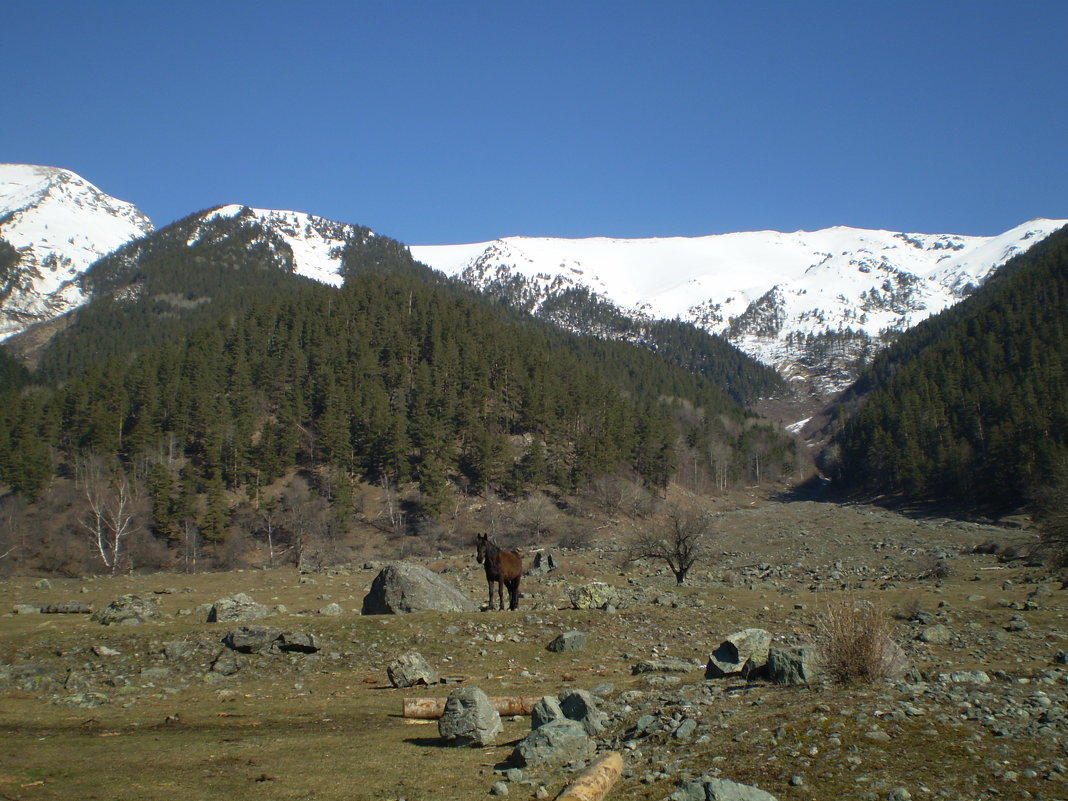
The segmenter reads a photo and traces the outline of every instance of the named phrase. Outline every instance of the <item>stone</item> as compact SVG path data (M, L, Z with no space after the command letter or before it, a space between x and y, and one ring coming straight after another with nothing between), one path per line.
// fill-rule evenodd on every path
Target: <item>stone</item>
M639 675L645 673L687 673L698 669L700 665L688 660L674 658L647 659L637 663L631 667L632 675Z
M409 651L392 661L387 667L387 676L392 686L396 688L406 688L419 685L428 685L437 684L440 679L439 674L430 665L422 655L414 651Z
M810 646L793 646L795 647L769 648L767 666L766 670L769 681L782 685L799 685L813 682L818 676L818 658L816 650Z
M207 622L249 622L269 617L270 611L266 605L257 602L245 593L237 593L235 595L217 600L211 607L208 613Z
M580 722L564 718L551 721L531 731L529 735L516 745L511 757L512 761L520 765L531 767L550 765L560 766L588 758L595 751L595 745Z
M593 695L585 690L576 689L563 691L559 696L560 708L566 718L582 724L587 734L594 735L604 730L608 720L607 715L599 709Z
M332 602L318 609L319 615L336 617L341 615L343 611L342 607L337 602Z
M569 599L574 609L606 609L610 607L619 607L619 596L615 588L604 582L595 581L573 588L569 592Z
M958 683L981 684L991 683L990 677L986 672L979 670L971 670L969 671L957 671L946 673L940 673L938 676L939 681L945 683Z
M258 653L265 653L271 651L275 643L281 634L280 630L267 626L240 626L227 632L222 639L223 644L232 650L247 654Z
M584 632L578 631L568 631L559 635L550 642L546 647L550 652L566 652L583 650L586 646L587 642L587 636Z
M535 574L546 573L557 569L558 565L557 561L551 551L540 550L535 554L532 567L528 573Z
M443 713L438 722L439 735L451 745L480 747L494 744L496 738L503 730L500 716L484 691L477 687L457 688L448 696Z
M130 594L116 599L109 603L106 607L91 615L90 619L103 625L134 625L157 619L161 616L159 606L155 600Z
M396 614L427 610L450 612L466 612L477 611L477 605L464 596L456 587L434 572L422 566L399 562L386 566L375 578L369 592L363 599L362 614Z
M274 643L275 649L284 653L302 653L306 654L315 653L322 649L322 645L318 637L313 633L301 631L287 631L281 633Z
M681 784L677 790L668 797L669 801L777 801L776 797L756 787L718 778L703 778L700 780Z
M738 675L748 678L760 672L767 664L771 640L770 632L757 628L748 628L730 635L709 657L704 678L711 679Z
M545 696L532 708L531 719L532 729L535 729L552 721L566 719L566 716L563 711L557 698L552 696Z
M192 655L194 649L188 642L178 640L165 643L163 653L168 660L175 661L186 659Z
M928 644L945 645L949 644L952 639L952 634L948 627L942 624L935 624L921 631L917 639Z

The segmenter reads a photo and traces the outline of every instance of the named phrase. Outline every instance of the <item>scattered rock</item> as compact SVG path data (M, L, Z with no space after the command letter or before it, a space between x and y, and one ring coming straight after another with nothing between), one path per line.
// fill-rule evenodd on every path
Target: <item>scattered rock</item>
M548 651L555 652L560 652L579 651L585 649L587 642L587 636L584 632L578 631L570 631L560 634L555 638L546 646Z
M696 670L701 666L689 660L669 658L642 660L631 667L632 675L639 675L645 673L687 673Z
M942 624L935 624L921 631L916 639L929 644L942 645L946 645L950 643L952 639L952 634L948 627Z
M439 674L434 670L423 656L417 652L411 651L401 655L387 666L387 675L392 686L396 688L405 688L420 685L431 685L440 682Z
M574 609L598 609L619 608L619 595L615 588L604 582L595 581L570 589L568 593L569 601Z
M576 721L564 718L548 722L535 729L525 738L516 745L511 758L516 763L530 767L550 765L563 765L588 758L595 751L595 745L582 724Z
M332 602L318 609L319 615L336 617L341 615L343 611L342 607L337 602Z
M103 625L136 625L151 620L159 619L161 615L158 603L155 600L134 595L128 594L114 600L103 609L91 615L90 619Z
M433 610L447 612L462 612L477 611L477 605L464 596L458 589L433 571L418 565L400 562L387 566L374 579L370 591L363 599L362 614L397 614L425 610Z
M318 652L322 647L320 640L315 634L302 631L288 631L281 633L275 642L275 648L284 653L301 653L308 654Z
M557 561L551 551L540 550L535 554L532 567L527 573L534 574L543 574L557 569L558 565Z
M766 670L768 679L774 683L782 685L794 685L812 683L818 676L818 660L816 650L810 646L796 646L781 648L769 648L767 666Z
M668 797L672 801L778 801L774 796L756 787L718 778L703 778L697 781L684 783Z
M235 595L217 600L211 607L208 613L207 622L247 622L262 619L269 616L271 610L265 605L257 602L245 593L237 593Z
M244 653L266 653L272 650L275 643L281 635L280 630L267 626L241 626L229 631L222 639L223 644L232 650Z
M598 707L593 695L585 690L578 689L563 691L559 697L560 707L565 717L580 723L589 735L599 734L605 727L607 723L607 717Z
M767 665L771 639L770 632L757 628L749 628L730 635L709 657L705 677L711 679L737 675L747 678L756 674Z
M500 717L485 692L477 687L465 687L454 690L447 698L444 711L438 723L439 735L453 745L478 747L493 744L497 736L503 729Z

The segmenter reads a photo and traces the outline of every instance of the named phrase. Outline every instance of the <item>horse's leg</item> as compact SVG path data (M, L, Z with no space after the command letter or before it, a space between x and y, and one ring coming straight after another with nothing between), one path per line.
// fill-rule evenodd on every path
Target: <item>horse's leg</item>
M518 599L519 579L517 578L510 582L508 587L510 600L509 607L510 610L516 610L518 607Z
M493 581L487 577L488 595L488 600L487 609L491 611L493 608Z
M503 579L498 581L498 592L499 610L504 611L505 607L503 598L504 596L504 589L505 587Z

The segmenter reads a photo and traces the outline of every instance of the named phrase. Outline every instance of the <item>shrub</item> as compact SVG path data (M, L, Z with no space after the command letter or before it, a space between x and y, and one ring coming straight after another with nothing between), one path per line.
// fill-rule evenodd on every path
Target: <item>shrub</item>
M873 682L885 679L892 673L898 649L891 636L891 623L887 617L868 602L847 601L827 608L818 618L817 625L816 644L821 670L827 679L836 683Z

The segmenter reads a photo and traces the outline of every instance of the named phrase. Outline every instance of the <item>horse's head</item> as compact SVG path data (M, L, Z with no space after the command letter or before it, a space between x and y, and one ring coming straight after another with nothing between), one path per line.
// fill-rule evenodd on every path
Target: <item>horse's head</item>
M483 563L486 556L488 541L488 535L484 533L477 535L476 542L476 559L479 564Z

